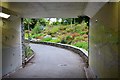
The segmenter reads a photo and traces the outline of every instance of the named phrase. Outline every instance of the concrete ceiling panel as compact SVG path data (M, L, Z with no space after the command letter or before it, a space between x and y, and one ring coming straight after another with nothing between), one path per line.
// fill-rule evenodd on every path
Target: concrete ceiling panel
M99 1L96 5L96 3L88 2L90 3L86 2L3 2L2 5L2 7L6 8L12 11L17 13L20 17L27 18L36 18L51 17L62 17L60 18L64 17L69 18L67 17L72 18L77 17L83 15L93 16L103 5L101 2L99 5Z

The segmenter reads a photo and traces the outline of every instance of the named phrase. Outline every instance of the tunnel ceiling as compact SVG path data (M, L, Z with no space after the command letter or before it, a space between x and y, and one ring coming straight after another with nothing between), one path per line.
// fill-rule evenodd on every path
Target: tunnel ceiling
M90 16L87 14L91 13L90 14L96 11L98 11L96 10L100 8L99 7L103 5L100 5L104 3L99 4L101 3L97 3L93 2L95 3L81 2L8 2L6 3L2 3L2 7L6 8L16 13L22 17L27 18L36 18L51 17L75 17L83 15L87 15Z

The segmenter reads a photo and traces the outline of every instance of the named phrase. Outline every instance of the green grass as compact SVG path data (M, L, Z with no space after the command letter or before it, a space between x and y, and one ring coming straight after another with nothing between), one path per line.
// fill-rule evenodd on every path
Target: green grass
M45 42L52 40L52 38L50 37L46 37L48 38L44 38L40 41Z
M83 48L87 50L88 50L88 42L78 42L73 45L80 48Z
M44 36L44 34L40 34L42 33L38 34L31 35L31 38L35 38L40 36Z
M58 43L62 41L59 39L53 39L48 42L51 42Z

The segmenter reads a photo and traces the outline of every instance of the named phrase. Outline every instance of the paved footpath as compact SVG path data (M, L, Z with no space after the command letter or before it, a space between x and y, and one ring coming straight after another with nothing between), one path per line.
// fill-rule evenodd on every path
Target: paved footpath
M35 53L35 57L26 65L26 67L19 70L11 75L9 76L12 78L86 78L85 73L83 67L84 67L84 63L81 57L77 54L68 50L56 47L46 45L38 44L30 44L31 47Z

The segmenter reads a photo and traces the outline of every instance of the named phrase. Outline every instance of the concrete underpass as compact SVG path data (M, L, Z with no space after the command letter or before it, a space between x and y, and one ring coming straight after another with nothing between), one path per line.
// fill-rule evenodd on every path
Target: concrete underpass
M22 43L23 45L24 41L22 38L23 33L22 32L23 27L24 27L21 20L23 18L33 18L54 17L66 17L73 18L84 15L90 17L89 36L89 53L88 57L89 61L88 63L89 65L88 67L92 75L93 73L96 78L117 78L119 77L118 68L119 68L118 63L118 56L119 58L118 49L118 30L119 32L118 26L120 22L118 22L119 16L120 6L119 8L120 4L119 2L74 2L60 3L54 2L50 3L36 2L31 3L29 2L23 3L25 2L2 2L0 5L0 10L3 12L11 15L9 19L0 18L0 48L2 52L0 54L0 62L1 60L0 69L0 75L2 79L2 76L10 75L11 73L11 77L16 77L23 78L25 73L26 75L26 77L30 77L35 78L35 77L40 78L47 77L45 78L63 77L63 78L67 77L72 78L76 77L77 78L86 78L86 77L83 69L84 65L80 56L67 50L64 50L60 48L45 46L47 45L37 45L31 44L32 48L36 51L38 47L35 48L36 45L42 48L41 49L41 50L36 52L36 54L31 63L28 63L26 67L20 70L18 69L22 68ZM53 56L49 56L44 49L44 47L51 53L53 53L51 49L59 49L58 54L60 50L64 52L64 55L61 51L59 56L55 53L54 52ZM53 74L46 74L47 73L42 74L42 70L44 73L44 70L49 72L50 73L53 71ZM32 73L31 73L26 74L27 71L31 71L28 69L31 69ZM42 54L42 50L45 51L46 56ZM46 58L49 58L50 63L47 63ZM49 68L45 67L45 65L50 65L50 67ZM38 69L37 70L33 68L39 68L37 67L42 67ZM39 60L38 58L41 54L41 58ZM56 58L60 60L56 62ZM39 73L39 76L34 74ZM53 62L53 66L51 62L51 60ZM15 76L13 72L17 73L15 74ZM60 55L62 58L59 57ZM65 61L61 61L64 60L65 58ZM50 70L46 70L49 69L50 68ZM36 63L33 62L35 61ZM70 74L65 74L68 73Z
M25 67L26 68L21 69L13 74L8 77L15 78L86 78L85 72L84 70L85 64L82 59L79 55L68 50L63 49L51 46L38 44L30 44L31 47L35 53L35 57L28 63L27 64Z

